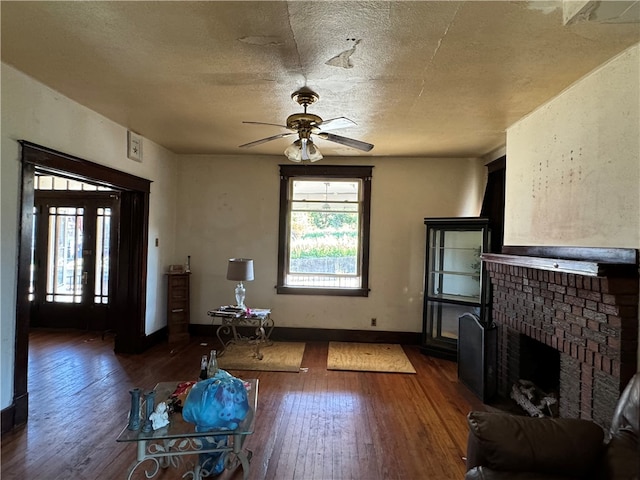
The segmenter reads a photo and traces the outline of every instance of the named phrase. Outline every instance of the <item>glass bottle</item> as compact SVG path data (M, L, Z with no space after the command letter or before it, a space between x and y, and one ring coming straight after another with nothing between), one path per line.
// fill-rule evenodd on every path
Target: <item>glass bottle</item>
M207 374L208 366L207 355L203 355L201 359L201 365L199 379L203 380L207 379Z
M209 361L207 368L207 378L211 378L215 375L218 370L217 354L216 350L211 350Z

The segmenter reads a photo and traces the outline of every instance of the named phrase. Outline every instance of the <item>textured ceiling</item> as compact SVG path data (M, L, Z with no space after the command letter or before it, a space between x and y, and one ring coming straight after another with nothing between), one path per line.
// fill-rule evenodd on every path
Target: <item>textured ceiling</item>
M316 143L325 155L428 156L477 157L505 144L505 129L599 65L640 40L640 24L587 21L588 15L564 26L562 1L334 2L330 1L80 2L1 2L2 61L95 111L177 153L218 154L282 154L292 138L277 139L245 150L238 145L287 131L279 127L242 124L242 120L284 124L288 115L303 111L291 98L292 92L305 85L319 93L321 99L308 110L326 119L346 116L358 125L333 132L376 145L368 154L320 138Z

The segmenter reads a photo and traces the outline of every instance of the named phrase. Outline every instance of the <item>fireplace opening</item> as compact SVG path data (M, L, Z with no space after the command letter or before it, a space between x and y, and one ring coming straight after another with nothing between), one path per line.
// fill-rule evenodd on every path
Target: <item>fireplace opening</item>
M559 394L560 378L560 352L530 337L520 334L520 340L519 377L523 380L528 380L547 393L553 393L557 396Z
M557 417L559 412L560 372L560 352L528 336L520 334L516 336L518 343L517 354L518 373L517 380L513 383L510 395L511 399L530 416L540 417L545 416Z

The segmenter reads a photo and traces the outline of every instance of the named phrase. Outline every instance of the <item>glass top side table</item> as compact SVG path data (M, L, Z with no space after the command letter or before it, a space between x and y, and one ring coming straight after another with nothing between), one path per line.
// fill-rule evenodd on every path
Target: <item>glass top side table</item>
M242 448L247 436L253 433L257 411L258 379L244 380L250 409L245 418L235 430L221 429L204 432L196 432L194 424L185 421L180 413L171 414L168 425L157 430L145 433L140 430L130 431L126 425L117 438L117 442L137 442L137 460L131 467L127 478L131 480L144 462L148 462L142 473L147 478L154 478L163 469L170 467L180 468L184 456L220 452L225 456L225 469L232 470L241 465L243 469L243 479L247 480L249 475L249 464L253 452ZM154 389L157 403L166 401L180 383L180 381L158 383ZM192 476L193 480L199 480L210 475L209 471L196 460L192 470L184 474ZM226 442L220 442L220 436L226 437Z
M268 346L272 344L270 337L272 331L274 327L274 321L271 316L271 309L252 309L247 312L242 311L238 311L228 307L220 307L219 309L207 311L207 314L212 317L212 322L216 318L221 318L221 325L216 329L216 334L220 342L223 346L223 350L218 352L218 356L224 355L226 349L233 345L245 343L253 345L253 356L262 361L263 355L260 351L261 346ZM238 327L250 327L255 329L253 335L245 336L238 331Z

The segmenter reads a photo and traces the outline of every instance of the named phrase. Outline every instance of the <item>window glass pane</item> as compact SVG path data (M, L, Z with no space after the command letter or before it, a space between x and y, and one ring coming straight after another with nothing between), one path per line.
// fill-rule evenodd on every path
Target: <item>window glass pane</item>
M53 177L53 189L56 190L68 190L68 180L63 178L55 177Z
M49 176L37 176L38 180L38 181L37 185L33 187L41 190L51 190L53 187L53 177Z
M35 264L35 249L37 234L37 230L38 208L34 206L33 208L32 225L32 231L30 251L30 264L29 277L28 300L32 302L35 298L35 275L36 271Z
M47 301L70 303L79 303L82 294L83 254L82 250L83 232L83 221L84 209L72 207L49 207L49 214L48 251L46 295Z
M359 196L360 180L338 181L293 180L290 222L289 252L286 285L291 286L320 287L360 287L358 253L359 249L360 215Z
M82 182L80 182L76 180L68 180L68 190L78 190L76 191L82 190L83 185Z
M293 202L292 207L292 211L317 211L324 212L328 211L339 212L343 211L348 212L357 212L359 208L359 204L347 203L323 202Z
M108 302L109 260L110 230L111 222L111 208L98 208L96 222L96 245L95 268L94 303L107 304Z
M106 187L99 186L80 181L47 175L44 175L36 173L34 183L34 190L49 190L82 191L112 191L113 189Z
M296 201L339 202L347 201L350 202L359 202L359 192L360 180L333 180L329 181L325 180L293 180L293 191L292 200Z

